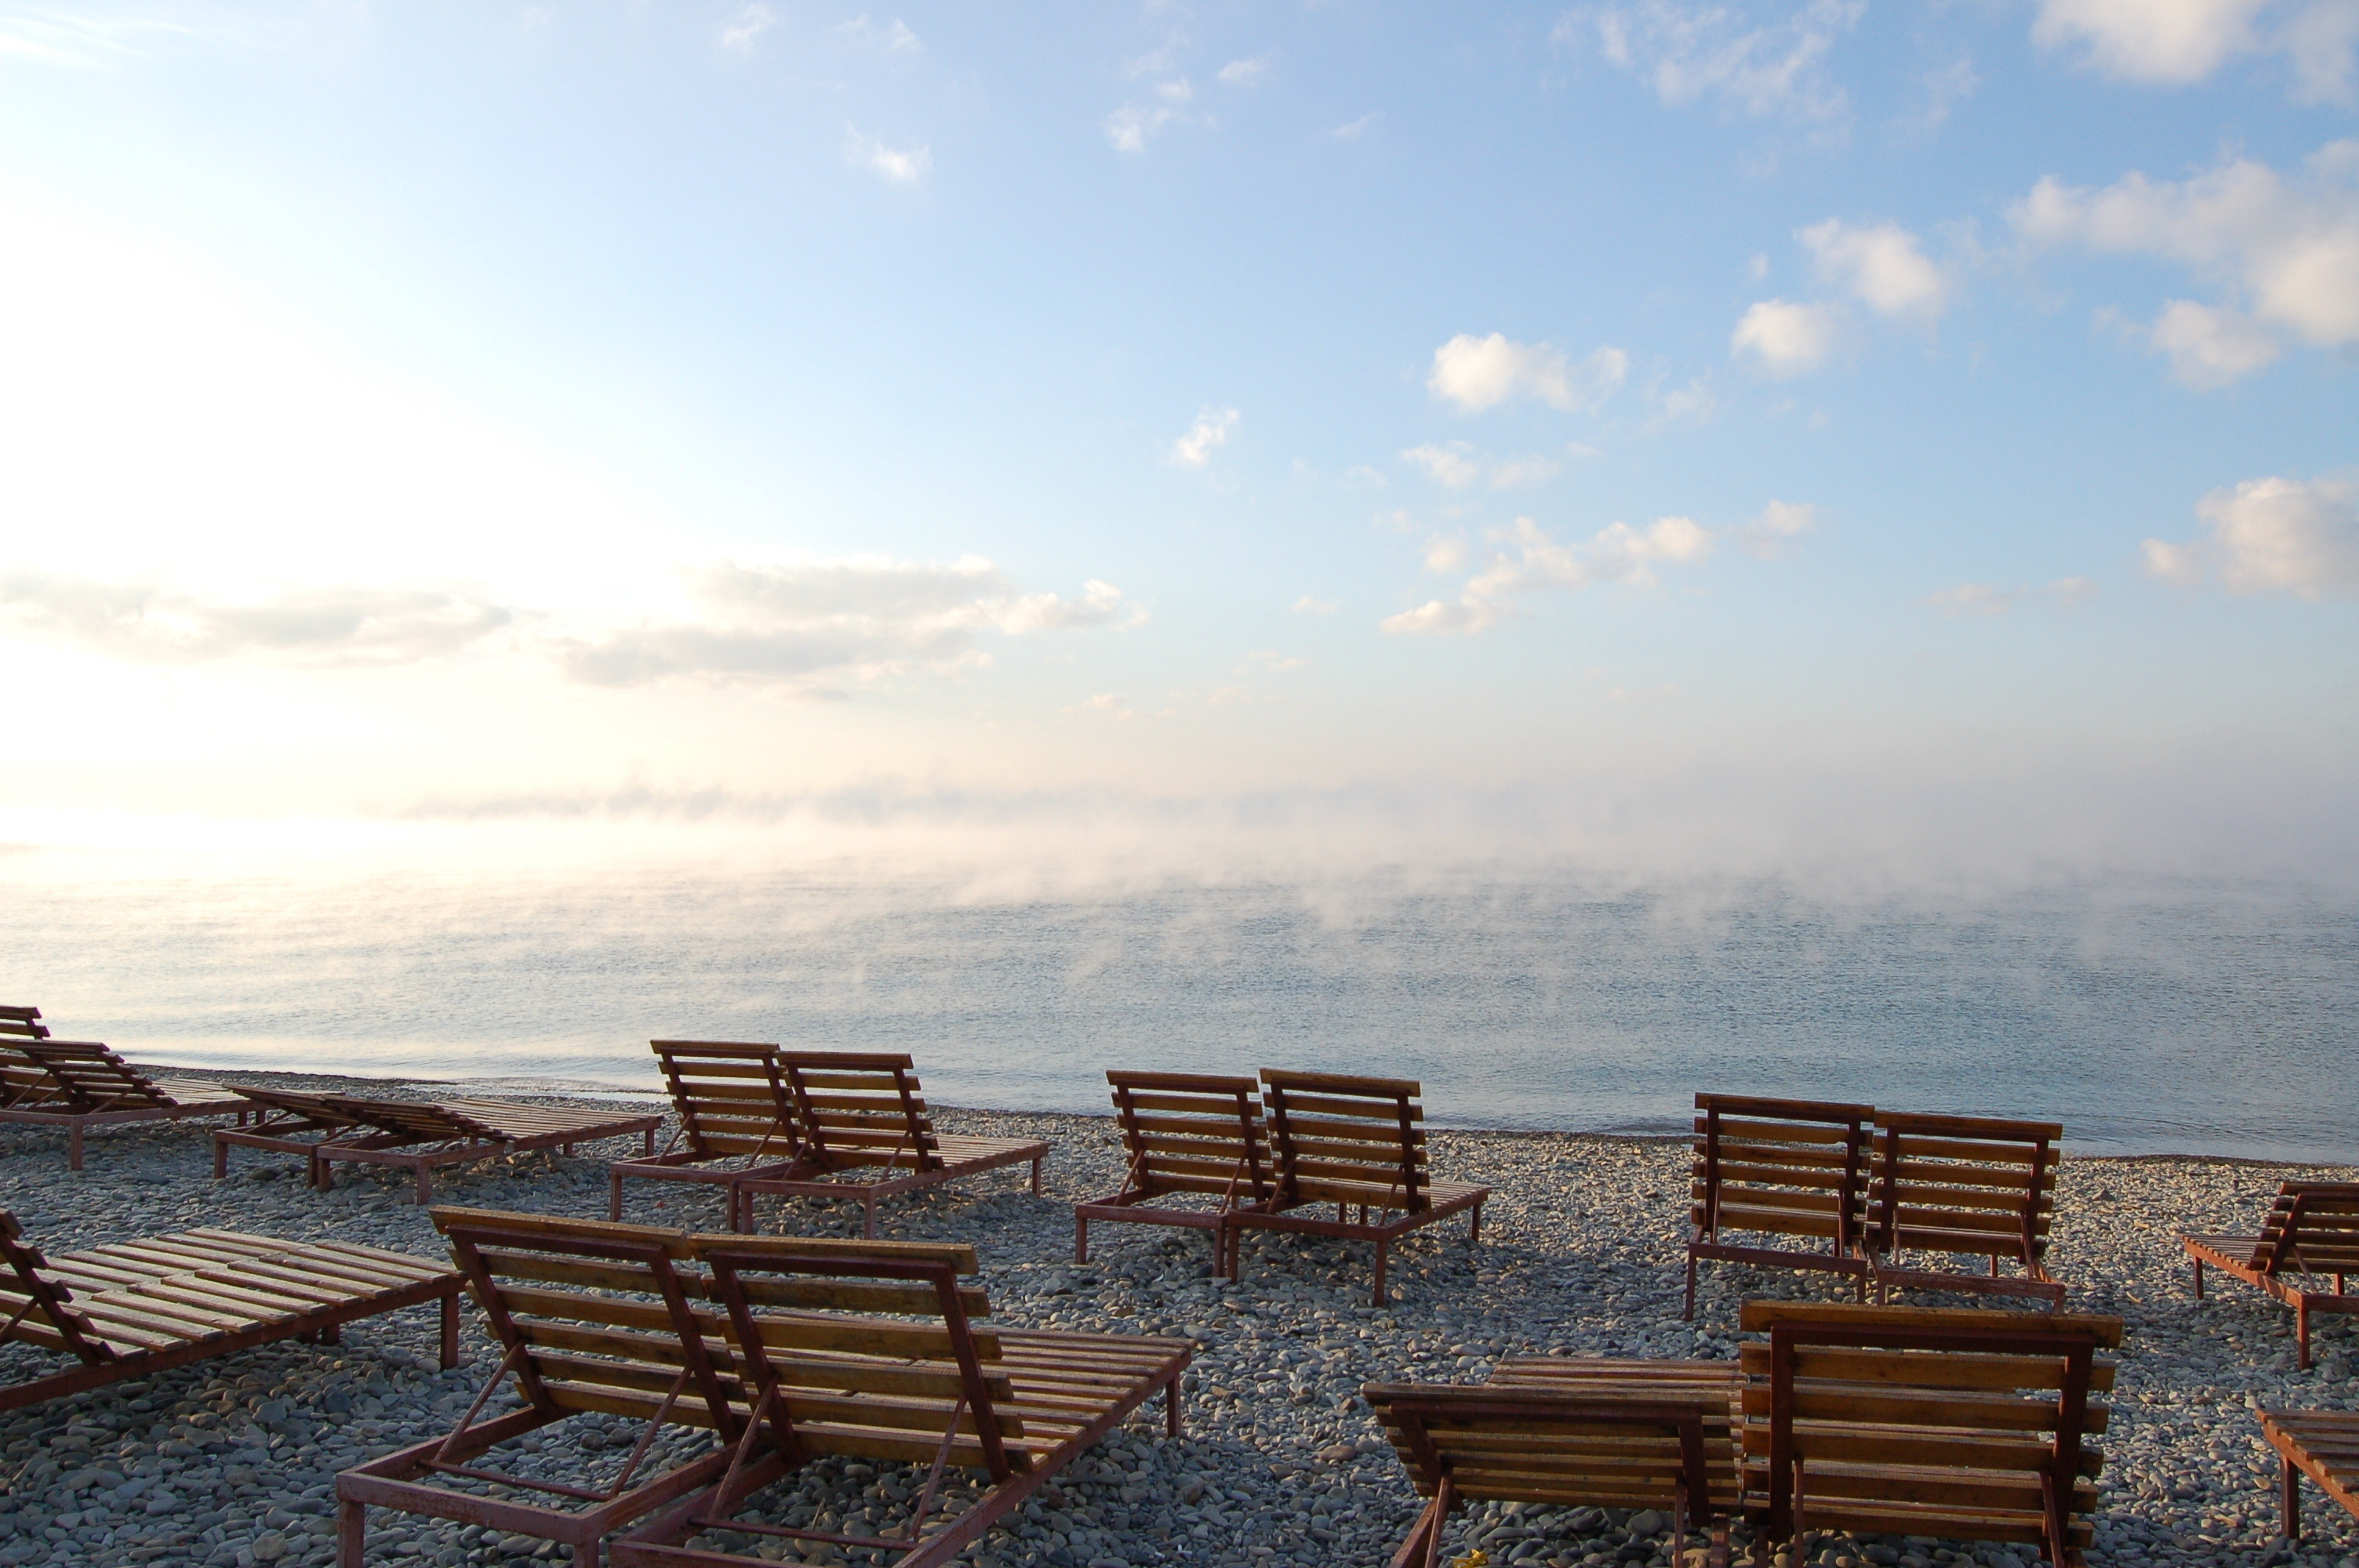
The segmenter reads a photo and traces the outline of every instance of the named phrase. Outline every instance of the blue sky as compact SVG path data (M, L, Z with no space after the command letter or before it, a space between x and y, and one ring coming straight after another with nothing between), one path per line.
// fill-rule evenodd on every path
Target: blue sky
M0 667L45 765L0 779L0 838L33 842L120 821L760 817L849 796L924 815L1113 802L1158 813L1447 799L1457 819L1537 823L1572 844L1633 821L1703 858L1806 843L1821 855L1976 834L2031 859L2173 864L2224 852L2299 868L2351 852L2359 585L2359 0L2032 0L2032 4L1401 7L1371 5L870 7L774 4L0 7ZM1429 832L1422 806L1372 832Z

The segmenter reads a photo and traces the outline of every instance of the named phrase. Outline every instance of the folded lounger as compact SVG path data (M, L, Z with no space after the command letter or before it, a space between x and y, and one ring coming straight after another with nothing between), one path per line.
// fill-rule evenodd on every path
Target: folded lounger
M2301 1540L2299 1479L2306 1474L2328 1498L2359 1519L2359 1412L2269 1411L2257 1411L2266 1439L2278 1451L2281 1461L2281 1502L2285 1541L2296 1544Z
M739 1215L740 1204L751 1205L740 1189L748 1178L788 1174L801 1141L775 1044L655 1040L650 1045L660 1061L679 1125L663 1152L643 1159L614 1162L610 1167L610 1219L620 1221L625 1178L717 1184L725 1188L731 1229L747 1228Z
M1435 1568L1450 1513L1462 1503L1488 1501L1661 1510L1672 1519L1673 1539L1682 1549L1690 1527L1705 1525L1713 1532L1711 1563L1724 1568L1728 1559L1727 1522L1740 1504L1733 1414L1741 1379L1733 1361L1656 1361L1531 1357L1503 1360L1483 1386L1370 1384L1363 1390L1421 1497L1430 1499L1392 1561L1394 1568Z
M1867 1126L1875 1113L1867 1106L1698 1093L1691 1177L1691 1238L1687 1249L1685 1317L1692 1319L1700 1260L1833 1272L1852 1277L1863 1301L1871 1267L1865 1249L1865 1207L1869 1159ZM1779 1239L1777 1245L1723 1240L1727 1231Z
M1879 1303L1897 1287L2024 1296L2060 1305L2068 1288L2049 1274L2044 1264L2054 1217L2060 1125L1968 1117L1879 1112L1875 1112L1873 1172L1865 1240ZM1930 1253L1983 1260L1987 1269L1982 1273L1906 1266L1906 1255ZM2018 1273L2001 1275L2001 1260L2012 1263Z
M2195 1295L2202 1298L2206 1265L2258 1288L2294 1309L2299 1366L2306 1370L2310 1365L2310 1331L2312 1313L2359 1314L2359 1298L2347 1291L2347 1275L2359 1271L2359 1184L2296 1181L2283 1184L2258 1236L2187 1236L2180 1239L2193 1264ZM2305 1288L2299 1280L2332 1278L2332 1291Z
M1743 1304L1741 1327L1765 1338L1741 1346L1745 1509L1773 1544L1790 1541L1792 1562L1805 1563L1809 1531L1824 1529L2038 1544L2056 1568L2081 1568L2103 1456L2087 1440L2104 1432L2108 1408L2091 1398L2114 1387L2114 1366L2097 1355L2121 1343L2121 1320L2083 1314L1801 1303L1755 1300Z
M232 1114L243 1119L252 1104L225 1087L201 1080L175 1078L150 1079L102 1044L59 1041L40 1035L11 1035L0 1046L0 1120L66 1130L70 1169L83 1169L83 1134L89 1128Z
M1470 1243L1479 1241L1481 1207L1492 1190L1486 1186L1430 1178L1419 1085L1416 1081L1272 1070L1262 1073L1275 1169L1273 1195L1265 1205L1234 1213L1232 1228L1270 1228L1375 1242L1374 1303L1385 1305L1387 1255L1391 1242L1410 1230L1471 1209ZM1333 1220L1310 1211L1332 1203L1337 1210Z
M1235 1278L1234 1217L1238 1212L1267 1202L1274 1192L1268 1147L1260 1112L1259 1082L1247 1076L1108 1070L1107 1075L1125 1144L1125 1166L1121 1188L1113 1195L1075 1205L1076 1261L1087 1261L1090 1221L1144 1223L1212 1230L1214 1272ZM1187 1206L1173 1208L1148 1206L1166 1197L1198 1200Z
M864 1206L864 1236L875 1238L876 1207L881 1198L1005 1166L1029 1162L1032 1192L1040 1192L1042 1163L1049 1147L1046 1141L938 1135L931 1125L908 1054L781 1051L777 1059L794 1105L801 1145L794 1166L783 1174L742 1178L743 1211L732 1223L750 1229L754 1195L828 1198L858 1197Z
M560 1541L592 1563L614 1530L662 1509L636 1541L613 1544L612 1563L745 1562L697 1550L693 1536L812 1457L828 1453L929 1464L981 1466L995 1482L983 1504L943 1530L920 1537L936 1489L929 1483L902 1539L865 1538L886 1550L923 1544L912 1562L945 1561L1103 1433L1161 1389L1176 1432L1178 1380L1190 1357L1186 1342L1074 1334L997 1332L973 1323L988 1311L983 1292L958 1280L975 1267L971 1248L722 1235L442 1207L434 1212L506 1353L497 1371L453 1432L346 1472L338 1478L341 1563L361 1564L366 1507L382 1507ZM638 1444L619 1465L558 1444L532 1476L492 1467L517 1461L496 1449L577 1413L593 1410L645 1422ZM637 1473L658 1431L667 1426L711 1432L712 1446L641 1477ZM727 1526L747 1533L855 1543L849 1536L766 1528L758 1519ZM484 1418L489 1396L511 1379L523 1408Z
M342 1324L418 1304L440 1301L441 1365L457 1365L461 1276L451 1269L401 1253L343 1243L300 1243L220 1229L203 1229L46 1258L25 1239L13 1216L0 1210L0 1252L10 1272L0 1278L0 1312L7 1315L0 1337L71 1355L80 1364L44 1377L0 1388L0 1411L297 1336L332 1343Z

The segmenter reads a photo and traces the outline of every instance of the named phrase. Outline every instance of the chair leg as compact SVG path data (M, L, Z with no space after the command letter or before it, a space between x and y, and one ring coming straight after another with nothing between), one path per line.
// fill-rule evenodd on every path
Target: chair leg
M623 1177L619 1170L610 1170L610 1222L619 1222L622 1215L623 1193Z
M440 1319L440 1369L451 1370L459 1365L459 1347L461 1325L459 1298L455 1292L441 1298Z
M419 1206L426 1206L431 1203L431 1181L430 1167L422 1162L417 1167L416 1179L416 1202Z
M1076 1238L1075 1253L1075 1262L1079 1264L1088 1262L1088 1221L1086 1217L1077 1211L1075 1217Z
M228 1155L228 1144L216 1139L214 1145L214 1175L216 1179L225 1178Z
M338 1509L337 1549L338 1568L364 1568L364 1550L365 1506L358 1502L340 1499Z
M1479 1245L1483 1206L1479 1200L1473 1206L1471 1212L1470 1235L1470 1245Z
M2288 1544L2298 1544L2300 1538L2299 1480L2300 1474L2291 1459L2281 1455L2281 1500L2284 1536Z
M1381 1307L1386 1304L1386 1280L1387 1259L1387 1241L1380 1236L1375 1242L1373 1305Z
M1682 1316L1682 1321L1690 1321L1694 1318L1697 1284L1697 1259L1691 1249L1687 1260L1686 1271L1685 1301Z
M2304 1370L2310 1369L2311 1365L2310 1329L2309 1294L2305 1292L2297 1293L2294 1304L2295 1310L2298 1355L2298 1367Z
M1165 1388L1168 1436L1175 1440L1182 1435L1181 1392L1179 1376L1175 1375Z
M1044 1157L1036 1157L1031 1162L1031 1191L1034 1195L1039 1195L1042 1191L1043 1162Z
M70 1170L78 1172L83 1169L83 1129L79 1123L69 1126L69 1157Z
M871 1193L864 1196L864 1238L874 1240L876 1237L876 1197Z

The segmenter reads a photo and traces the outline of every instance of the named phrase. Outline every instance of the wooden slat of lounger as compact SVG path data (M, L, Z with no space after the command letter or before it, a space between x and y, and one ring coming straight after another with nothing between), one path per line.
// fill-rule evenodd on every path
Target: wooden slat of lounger
M444 1109L453 1111L492 1132L519 1139L563 1131L580 1132L588 1142L600 1129L634 1130L651 1116L647 1110L545 1107L490 1098L457 1098L435 1102Z
M1724 1116L1719 1124L1722 1147L1782 1150L1788 1146L1830 1146L1838 1151L1833 1159L1841 1163L1841 1148L1851 1141L1852 1135L1846 1126L1816 1119L1792 1122L1757 1120ZM1700 1138L1708 1131L1708 1119L1701 1116L1694 1119L1694 1131ZM1796 1159L1823 1150L1795 1149Z
M1286 1101L1289 1119L1335 1129L1335 1135L1343 1136L1370 1119L1397 1125L1404 1115L1412 1122L1423 1120L1422 1107L1413 1103L1405 1106L1391 1098L1364 1099L1288 1092Z
M954 1167L976 1161L994 1159L1013 1154L1027 1154L1035 1151L1045 1152L1049 1146L1046 1141L1022 1139L1004 1139L959 1135L943 1135L935 1140L937 1152L944 1164Z
M769 1312L762 1314L757 1325L765 1346L772 1349L892 1357L913 1360L938 1360L949 1358L954 1352L949 1331L937 1323L927 1325L876 1318L861 1318L819 1314ZM996 1331L977 1326L969 1328L979 1356L987 1361L1000 1358L1000 1334Z
M2266 1438L2332 1500L2359 1519L2359 1411L2286 1411L2264 1409L2257 1411Z

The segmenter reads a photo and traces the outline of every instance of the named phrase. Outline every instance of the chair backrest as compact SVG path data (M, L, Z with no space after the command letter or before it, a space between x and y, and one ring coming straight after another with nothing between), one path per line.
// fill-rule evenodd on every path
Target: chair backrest
M430 1211L506 1356L504 1366L528 1403L549 1415L594 1411L715 1430L729 1440L743 1429L744 1391L730 1356L712 1347L726 1328L721 1314L701 1303L707 1284L689 1264L691 1252L687 1233L667 1228L439 1206Z
M1869 1213L1872 1240L1879 1251L1923 1250L2014 1258L2029 1264L2043 1259L2052 1224L2062 1127L2057 1124L1877 1111L1875 1119L1875 1159Z
M947 1453L947 1464L986 1469L997 1481L1030 1465L1028 1451L1010 1444L1025 1435L996 1333L971 1323L989 1312L983 1288L959 1283L978 1268L973 1249L962 1245L714 1234L693 1238L694 1252L711 1271L712 1293L726 1309L734 1347L764 1420L792 1463L829 1453L931 1464Z
M1743 1304L1741 1326L1767 1337L1741 1346L1746 1510L1766 1512L1773 1540L1799 1527L2045 1542L2059 1563L2088 1542L2101 1456L2085 1440L2105 1429L2108 1410L2091 1397L2112 1389L2114 1368L2096 1353L2121 1344L2121 1319L2082 1314L1828 1305L1755 1300Z
M331 1103L332 1097L318 1093L243 1085L229 1086L241 1097L265 1108L314 1121L342 1126L354 1125L353 1119L336 1110Z
M1860 1238L1868 1174L1868 1125L1875 1112L1867 1106L1698 1093L1691 1181L1691 1218L1700 1236L1729 1229L1826 1238L1837 1255L1848 1255Z
M1260 1083L1248 1076L1109 1070L1106 1074L1125 1143L1125 1189L1143 1194L1200 1194L1220 1197L1223 1209L1264 1202L1271 1194L1271 1162L1260 1110Z
M1266 1069L1262 1074L1279 1203L1332 1202L1419 1213L1431 1206L1419 1083L1414 1081Z
M73 1354L87 1364L95 1365L119 1358L81 1311L72 1305L70 1287L46 1276L47 1263L38 1248L26 1239L13 1213L0 1209L0 1260L5 1260L13 1279L0 1281L0 1314L5 1314L0 1342L15 1340Z
M792 1098L805 1158L824 1167L878 1165L919 1171L939 1170L941 1165L935 1135L909 1055L897 1054L797 1051L781 1050L777 1057Z
M1660 1509L1684 1518L1732 1513L1738 1504L1739 1486L1732 1418L1733 1374L1729 1385L1712 1392L1625 1386L1582 1390L1489 1386L1371 1385L1363 1390L1421 1495L1431 1497L1446 1478L1458 1499Z
M2283 1271L2330 1274L2359 1273L2359 1183L2288 1182L2282 1184L2277 1199L2263 1224L2263 1232L2253 1260L2255 1266L2273 1274Z
M688 1149L700 1158L789 1156L800 1144L794 1110L777 1061L777 1044L657 1040L649 1044L658 1058Z
M478 1141L509 1141L506 1134L450 1106L429 1102L385 1100L327 1094L319 1098L330 1114L415 1141L469 1140Z
M88 1112L175 1105L172 1097L102 1044L26 1038L11 1041L11 1047L39 1065L58 1084L61 1104L76 1111Z
M38 1007L0 1006L0 1037L14 1036L47 1040L50 1032L40 1021L42 1016Z

